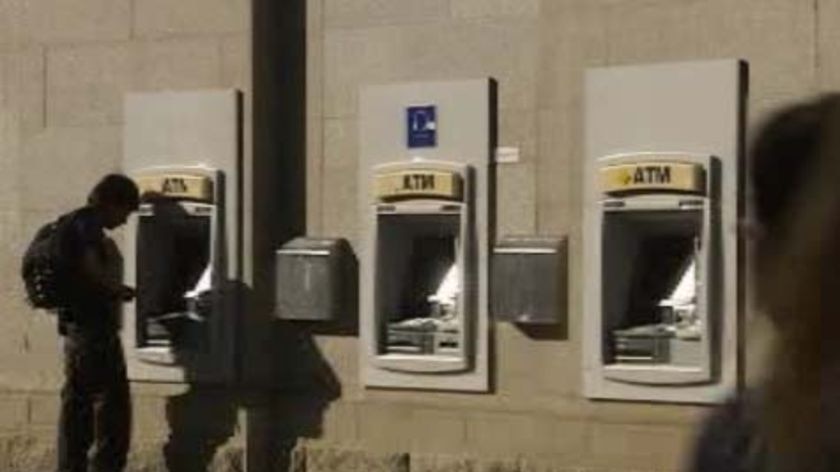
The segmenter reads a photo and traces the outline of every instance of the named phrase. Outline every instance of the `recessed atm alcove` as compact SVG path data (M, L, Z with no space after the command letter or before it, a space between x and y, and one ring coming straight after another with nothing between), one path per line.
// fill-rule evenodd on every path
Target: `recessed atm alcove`
M743 125L747 85L746 63L733 59L615 66L587 69L585 80L585 157L583 165L582 292L583 390L588 399L686 403L721 403L732 396L739 386L739 321L743 289L739 266L742 256L737 225L744 197L739 181L742 175Z
M469 255L473 248L469 237L470 205L468 200L470 176L467 165L425 162L379 166L375 171L376 186L375 219L375 322L376 364L386 369L413 372L452 372L466 369L469 364L468 332L474 319L472 311L474 294L465 278L475 276Z
M138 177L141 189L151 194L138 210L136 235L136 281L138 293L136 303L136 319L137 346L149 361L163 361L176 349L201 350L210 344L207 319L213 316L214 298L218 294L215 265L218 255L214 245L217 226L216 207L213 189L219 178L213 171L199 172L193 169L192 173L162 173ZM173 355L169 362L176 362Z
M129 306L133 311L131 331L134 335L133 344L138 361L150 364L178 366L190 362L212 350L214 333L225 320L223 300L223 259L219 242L223 233L219 216L224 207L220 204L224 186L222 173L213 169L197 167L151 168L133 175L144 199L129 229L132 234L132 277L137 289L137 299Z
M211 384L230 384L236 380L236 341L241 310L243 209L240 175L244 168L241 153L240 119L241 96L235 89L128 93L125 100L122 171L136 181L143 197L141 206L126 224L123 254L125 258L124 283L137 289L137 299L124 305L123 341L128 377L133 381Z
M712 158L703 159L695 156L674 156L677 160L644 155L603 159L601 170L602 199L601 262L601 315L603 376L626 383L675 385L708 382L712 379L712 338L710 314L715 312L712 280L720 280L717 245L713 239L717 198L713 194Z
M492 135L496 93L494 81L486 79L397 83L364 86L360 91L359 110L358 220L359 224L359 292L360 376L364 387L482 392L491 388L489 353L489 240L493 233L491 213L492 170L490 152L496 146Z

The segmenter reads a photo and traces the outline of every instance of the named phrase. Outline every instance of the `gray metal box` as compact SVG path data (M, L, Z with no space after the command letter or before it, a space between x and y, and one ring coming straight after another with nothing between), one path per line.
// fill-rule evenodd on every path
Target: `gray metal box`
M554 237L526 236L502 238L493 250L491 293L491 309L495 320L527 324L559 324L566 309L565 240Z
M276 251L276 300L275 315L280 319L295 320L325 321L338 319L348 300L348 294L346 277L350 251L348 243L343 239L299 237L292 240Z

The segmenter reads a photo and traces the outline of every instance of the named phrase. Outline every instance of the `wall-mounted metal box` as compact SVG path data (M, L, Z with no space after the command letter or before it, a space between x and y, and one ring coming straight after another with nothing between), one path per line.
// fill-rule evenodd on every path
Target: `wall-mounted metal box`
M491 288L491 308L493 316L496 320L526 324L556 324L561 322L561 318L566 311L566 244L564 239L555 237L533 236L505 237L498 242L493 252Z
M346 305L349 301L348 292L349 282L347 278L350 259L350 247L345 239L299 237L292 240L276 251L276 300L275 315L280 319L291 320L327 321L338 319L341 312L346 310Z

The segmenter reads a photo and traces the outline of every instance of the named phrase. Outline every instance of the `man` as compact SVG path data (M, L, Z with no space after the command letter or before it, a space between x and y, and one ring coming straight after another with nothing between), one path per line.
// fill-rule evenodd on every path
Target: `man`
M87 205L66 215L59 234L60 251L67 262L67 306L59 310L59 331L64 337L64 360L65 382L61 395L58 447L58 472L88 472L88 452L93 444L92 470L100 472L118 472L124 469L130 440L131 410L130 396L122 348L119 338L119 303L134 299L134 290L121 284L120 278L113 275L114 257L118 255L111 240L105 236L104 229L111 230L125 223L128 215L140 205L137 185L125 175L109 174L99 181L90 193Z

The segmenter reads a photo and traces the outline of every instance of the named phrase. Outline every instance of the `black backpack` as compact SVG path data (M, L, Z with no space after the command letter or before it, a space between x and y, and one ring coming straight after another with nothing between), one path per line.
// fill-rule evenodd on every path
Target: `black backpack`
M56 220L46 224L37 231L24 254L21 267L21 276L25 285L27 299L30 305L36 308L54 310L66 306L66 285L68 269L66 259L63 255L61 237L70 215L65 215Z

